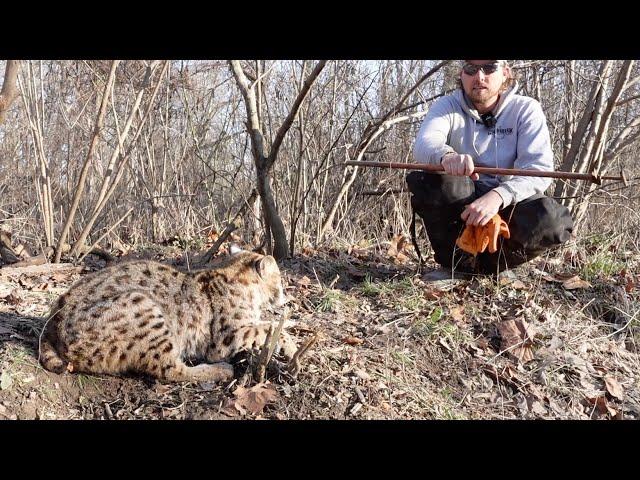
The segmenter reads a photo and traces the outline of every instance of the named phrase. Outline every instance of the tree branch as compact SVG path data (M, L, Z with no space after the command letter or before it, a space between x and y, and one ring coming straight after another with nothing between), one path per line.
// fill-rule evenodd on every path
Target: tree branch
M277 132L271 147L271 150L266 162L266 168L270 169L277 157L278 152L285 135L291 126L300 107L315 80L325 66L327 62L326 60L320 60L305 81L289 113Z

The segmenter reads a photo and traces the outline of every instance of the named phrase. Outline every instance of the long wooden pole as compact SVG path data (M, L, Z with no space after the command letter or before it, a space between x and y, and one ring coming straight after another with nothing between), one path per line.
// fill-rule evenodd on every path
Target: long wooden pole
M623 181L626 185L627 179L623 172L618 176L600 176L593 174L579 173L559 171L547 171L516 169L503 168L483 167L478 166L474 168L474 172L495 175L506 175L521 176L544 177L583 180L590 181L597 184L601 184L602 180L612 180ZM343 164L353 166L416 170L420 170L437 173L438 172L444 172L444 167L441 165L410 163L378 162L377 161L347 161Z

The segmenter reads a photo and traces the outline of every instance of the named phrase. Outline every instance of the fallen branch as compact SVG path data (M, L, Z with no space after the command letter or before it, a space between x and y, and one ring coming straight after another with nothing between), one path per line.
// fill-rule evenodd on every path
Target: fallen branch
M37 256L28 258L28 259L10 264L10 267L14 268L19 267L24 267L31 266L42 265L48 262L48 257L44 253Z
M41 265L33 265L20 267L13 265L6 265L0 268L0 277L19 278L20 275L46 274L63 273L70 274L83 272L83 267L74 265L69 263L62 263L56 264L50 263L46 263Z

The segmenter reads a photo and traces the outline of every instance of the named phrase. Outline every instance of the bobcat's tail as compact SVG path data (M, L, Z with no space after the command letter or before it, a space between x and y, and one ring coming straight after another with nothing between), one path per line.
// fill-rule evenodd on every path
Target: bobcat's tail
M66 364L59 354L54 345L55 345L57 338L57 332L56 330L57 324L55 316L47 321L40 337L39 346L39 362L44 368L55 373L61 373L66 369Z

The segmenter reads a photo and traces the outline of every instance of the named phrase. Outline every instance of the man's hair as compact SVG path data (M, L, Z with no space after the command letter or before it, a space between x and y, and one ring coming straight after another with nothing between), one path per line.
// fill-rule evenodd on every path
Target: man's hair
M509 75L505 79L500 89L500 93L501 93L509 89L516 83L517 77L511 68L509 68ZM495 60L501 67L510 67L510 66L507 60ZM463 89L462 82L459 75L456 82L458 88ZM468 60L462 60L460 63L460 72L464 65Z

